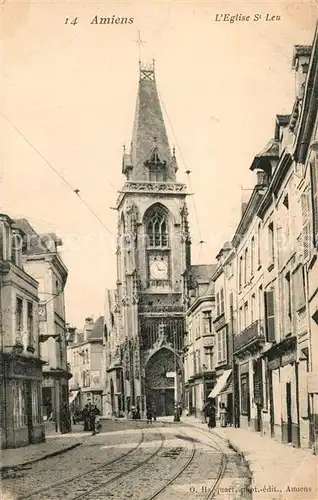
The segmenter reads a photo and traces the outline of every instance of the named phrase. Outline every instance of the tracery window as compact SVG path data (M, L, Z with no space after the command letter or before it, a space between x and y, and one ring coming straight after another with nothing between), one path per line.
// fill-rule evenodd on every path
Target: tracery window
M166 247L168 244L168 230L166 218L164 214L156 210L151 216L148 223L147 227L148 243L150 247Z

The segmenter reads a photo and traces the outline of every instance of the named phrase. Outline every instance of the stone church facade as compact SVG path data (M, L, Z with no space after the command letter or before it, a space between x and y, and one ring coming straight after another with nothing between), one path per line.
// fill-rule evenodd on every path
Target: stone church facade
M184 382L182 356L184 332L184 318L186 307L187 270L190 265L190 240L186 199L186 185L176 181L177 164L174 150L171 152L156 86L154 67L141 67L136 108L130 153L124 150L122 168L126 180L117 200L118 219L117 238L117 277L116 290L107 290L104 333L105 377L105 389L103 397L103 415L125 415L134 406L139 406L143 416L148 404L155 404L158 416L173 414L175 403L182 400Z

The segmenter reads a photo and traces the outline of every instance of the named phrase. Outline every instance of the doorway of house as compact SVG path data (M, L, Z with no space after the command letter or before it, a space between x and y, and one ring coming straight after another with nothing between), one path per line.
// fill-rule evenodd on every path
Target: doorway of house
M287 443L292 442L292 403L291 386L291 382L287 382L286 385L286 398L287 418Z
M32 444L34 440L33 424L32 417L32 383L29 379L26 382L26 392L25 396L26 400L26 412L27 420L28 436L28 440L29 444Z
M227 420L229 425L233 425L233 395L232 393L228 393L227 396L227 405L226 403L228 415L227 416Z

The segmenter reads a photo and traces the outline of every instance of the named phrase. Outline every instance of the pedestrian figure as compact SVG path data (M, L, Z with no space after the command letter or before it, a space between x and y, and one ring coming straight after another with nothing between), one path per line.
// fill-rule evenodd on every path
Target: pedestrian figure
M136 410L136 419L140 419L141 418L140 411L140 407L141 406L137 405Z
M137 414L135 406L132 406L131 409L131 418L135 420L137 418Z
M150 406L147 409L147 415L146 413L147 419L147 424L152 423L152 410Z
M94 435L97 433L96 430L96 425L99 424L99 419L96 418L100 415L100 412L98 408L97 408L95 404L91 409L90 414L90 430L92 431L92 435Z
M215 406L211 403L210 403L207 409L208 425L209 428L213 428L216 427L216 410Z
M226 427L227 425L227 408L225 407L225 403L221 403L220 414L221 427Z
M70 410L71 418L73 425L75 425L76 424L75 413L73 406L72 408L71 406Z
M152 416L154 421L156 421L156 407L154 403L152 403L152 409L151 407L152 411Z
M183 416L182 415L182 406L180 401L178 404L178 409L179 417Z
M88 405L85 405L84 410L83 408L82 414L84 422L84 431L88 431L90 430L89 425L89 409Z

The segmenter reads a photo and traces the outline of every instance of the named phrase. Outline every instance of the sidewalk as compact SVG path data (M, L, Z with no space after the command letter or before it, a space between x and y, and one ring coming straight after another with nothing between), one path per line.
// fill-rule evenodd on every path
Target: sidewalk
M61 434L56 433L49 427L46 431L46 442L37 444L33 444L23 447L12 449L5 449L0 451L0 471L2 474L14 469L26 466L49 457L61 454L74 448L81 445L87 434L82 432L82 426L74 425L71 433Z
M278 442L255 432L233 427L223 428L217 427L210 431L200 418L190 417L181 417L182 422L209 432L216 433L221 437L229 441L232 447L243 455L252 473L252 481L253 499L262 500L318 500L318 457L308 450L298 449ZM172 420L172 416L166 419Z

